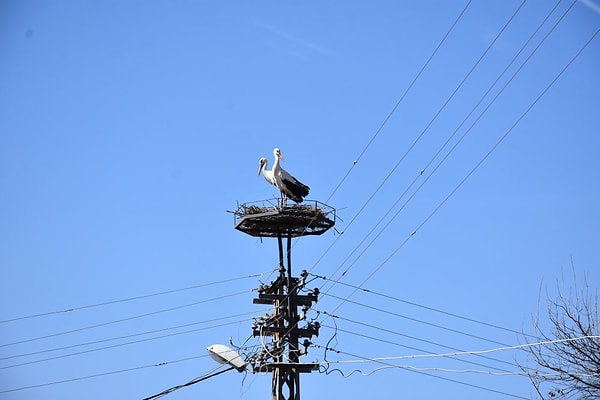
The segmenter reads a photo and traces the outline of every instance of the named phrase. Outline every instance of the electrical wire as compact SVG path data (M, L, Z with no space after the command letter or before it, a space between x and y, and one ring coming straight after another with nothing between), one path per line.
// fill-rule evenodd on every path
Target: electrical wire
M182 388L187 387L205 380L221 374L235 369L233 366L217 372L213 372L221 368L220 366L208 373L202 376L196 378L184 384L178 385L171 388L165 390L157 394L145 398L142 400L151 400L159 398L171 393Z
M512 22L526 2L526 0L523 0L519 6L510 17L505 24L485 50L449 96L438 110L433 117L411 144L402 156L367 200L359 210L352 221L359 215L370 202L405 159L414 148L420 140L458 92L474 71L492 48L496 42L507 28Z
M341 186L375 139L383 129L386 124L415 84L437 53L463 16L473 0L469 0L455 19L451 26L446 32L435 48L401 96L369 141L364 147L358 157L353 162L349 169L336 186L325 202L328 203ZM310 269L312 271L316 266L335 244L341 235L336 237L336 238L313 265ZM362 211L362 208L352 219L347 225L346 230L350 227L354 221ZM367 203L371 200L369 199ZM367 205L365 204L363 208Z
M377 272L384 265L405 245L407 241L419 231L439 210L462 186L471 176L489 157L537 103L562 75L566 70L597 35L600 31L598 29L591 38L586 43L571 59L560 72L544 89L529 106L491 148L469 172L455 187L438 205L409 235L402 244L391 253L389 257L384 260L376 269L360 286L361 286Z
M219 284L232 282L237 280L260 277L264 275L264 273L257 273L228 279L176 289L158 292L142 295L126 298L108 301L87 305L68 308L62 310L58 310L41 313L23 316L13 318L4 320L0 320L0 324L35 318L52 315L99 307L138 300L153 297L191 290Z
M48 382L26 386L9 389L0 391L0 394L10 393L18 391L54 385L90 379L105 376L124 373L144 369L155 367L160 367L172 364L193 360L201 358L208 357L208 353L203 355L198 355L172 361L159 362L154 364L150 364L129 368L104 372L95 374L72 378L56 381Z
M521 371L514 371L502 372L483 370L465 370L434 367L418 367L407 365L392 365L376 368L366 373L356 369L351 371L343 376L345 378L351 377L354 373L358 373L363 376L369 376L384 369L398 369L418 371L425 371L442 372L464 374L470 373L477 374L481 374L493 376L529 376L527 372ZM345 360L332 362L329 364L363 363L372 361L369 360ZM537 373L536 376L549 378L561 376L561 373ZM600 376L600 374L588 373L572 373L573 376L582 377L591 377Z
M206 320L185 324L164 328L146 331L122 336L98 340L55 348L48 349L27 353L3 357L0 358L1 361L10 359L26 357L51 352L64 350L97 344L140 336L161 332L178 329L201 324L218 321L222 321L228 319L241 317L242 316L256 314L255 310L250 312L243 313ZM244 320L237 322L243 322Z
M386 117L359 155L353 162L349 169L334 189L327 199L326 203L332 198L339 188L344 182L352 170L357 164L370 146L382 130L411 89L437 53L463 16L473 0L469 0L456 18L453 23L419 71Z
M417 341L437 346L442 348L454 350L458 352L463 351L454 347L442 344L421 338L419 338L398 332L376 326L336 315L330 314L333 320L337 319L340 320L344 320L359 325L397 336L405 337ZM389 344L395 344L396 346L409 348L409 346L366 335L355 333L358 335L370 339L376 340L380 342L385 342ZM481 356L481 357L495 362L507 364L512 366L515 364L486 356ZM425 350L413 348L412 349L419 351L423 351ZM425 351L427 353L434 354L433 352ZM477 364L485 367L492 368L484 365ZM325 324L320 325L325 327ZM500 370L500 368L494 368Z
M122 343L91 349L81 351L52 357L5 366L0 367L0 370L8 369L17 367L45 362L90 353L100 351L147 342L150 341L184 335L221 327L233 325L249 321L246 319L214 325L207 327L198 328L175 333L168 334Z
M401 365L389 364L390 361L428 357L447 357L451 354L455 355L460 353L449 353L447 354L424 354L408 356L368 358L360 357L357 359L332 361L319 363L321 367L325 367L325 373L329 374L335 371L340 373L345 378L350 377L355 373L359 373L364 376L369 376L376 372L386 369L401 369L416 372L434 372L457 373L461 374L470 373L482 374L494 376L528 376L528 373L523 371L505 371L475 370L455 369L435 367L419 367L407 365ZM548 341L543 341L526 345L518 345L502 348L461 352L460 355L468 355L510 350L519 349L532 346L542 346L550 344L554 344L565 341L573 341L595 339L600 338L600 336L582 336L584 337L572 338L565 340L561 339ZM355 369L349 372L344 372L339 369L329 371L329 367L334 364L355 364L357 363L382 363L387 365L375 369L366 373L359 369ZM600 376L600 373L573 373L572 376L589 377L593 377ZM538 376L552 377L561 375L560 373L553 372L549 373L538 373ZM337 349L328 349L339 354L351 354ZM504 393L502 393L510 396L520 398L520 396ZM495 390L482 387L478 387L485 390ZM438 378L442 378L436 375L429 375Z
M208 357L208 354L203 354L170 361L165 361L134 367L110 371L84 376L49 382L26 386L3 390L0 390L0 394L9 393L19 391L60 384L67 383L99 377L124 373L155 367L161 367L174 364L198 359ZM222 367L220 366L213 370L213 371Z
M335 275L383 221L390 213L428 169L434 161L475 111L528 45L560 4L561 0L559 0L546 16L512 59L480 98L477 103L426 165L425 167L420 170L413 180L387 211L348 255L342 262L332 275ZM402 161L440 114L441 112L457 92L494 44L508 25L505 25L461 82L413 143L410 148L387 175L381 184L357 213L353 218L348 226L353 222L363 209L385 183ZM402 206L372 241L367 246L354 261L340 276L344 276L360 257L373 243L406 206L410 201L441 165L470 131L469 129L453 147L424 182ZM575 3L574 1L571 6L556 23L549 33L542 40L540 44L544 42L549 35ZM311 268L311 272L321 260L325 254L323 254ZM536 48L522 65L523 66L538 48ZM509 81L509 84L520 70L520 68ZM508 22L512 20L523 4L519 8ZM491 101L493 103L499 94ZM500 92L500 93L506 88L507 84ZM479 119L483 114L481 112Z
M425 353L435 354L435 352L430 351L420 348L376 337L362 333L357 332L353 330L346 330L342 328L333 327L325 324L320 326L332 329L355 336L375 341L389 345L391 345ZM464 363L478 366L490 369L495 369L501 371L506 371L500 368L494 367L477 362L450 356L446 358ZM416 340L420 340L424 342L436 345L440 347L448 347L437 343L422 339L415 339ZM401 336L410 336L402 334L398 332L389 331L390 333ZM327 361L325 354L327 350L331 350L327 344L324 353L324 361ZM331 320L335 322L335 319Z
M478 350L463 351L448 353L420 354L401 356L370 358L364 359L370 361L393 361L410 359L429 358L445 358L453 356L476 355L486 354L511 350L516 350L534 347L537 347L560 343L575 342L589 340L600 340L600 335L587 335L572 338L568 338L540 341L533 343L506 346L497 348Z
M346 283L336 279L334 282L363 292L398 302L438 313L466 321L508 332L526 336L533 337L532 335L528 335L522 332L516 331L516 330L485 322L446 311L429 306L427 306L393 296L369 289ZM332 280L320 275L310 274L311 275L327 281L332 281ZM329 295L326 292L325 295Z
M499 342L480 336L472 334L440 325L418 319L394 312L355 301L347 299L346 302L360 306L368 309L404 319L422 324L462 335L472 338L493 343L501 345L506 345L503 343ZM326 294L329 296L336 299L340 300L344 300L344 298L330 294Z
M271 352L268 345L266 344L264 340L264 336L266 336L263 332L264 325L261 325L259 330L260 334L259 336L260 338L262 352L263 350L267 356L276 359L280 355Z
M239 292L231 293L213 298L173 307L152 312L142 314L120 319L93 325L70 330L47 335L18 341L0 345L0 348L46 339L59 336L96 328L119 323L124 322L172 311L190 307L227 298L233 297L239 295L248 293L248 290Z
M344 182L354 167L366 152L367 150L382 130L401 103L437 53L463 16L473 0L469 0L456 18L453 23L419 71L413 79L400 98L381 124L359 155L354 161L352 165L327 199L326 203L330 200ZM377 190L376 190L346 227L348 228L372 199L392 173L391 172ZM336 238L326 251L322 255L318 261L313 266L310 270L314 269L314 268L335 243L338 239ZM310 221L305 228L306 231L310 225ZM400 163L399 162L394 169L396 169ZM411 148L416 144L416 140L415 142ZM422 136L424 132L420 135Z
M414 369L407 369L407 371L418 373L423 375L466 386L482 390L520 399L529 400L529 398L517 395L511 394L507 392L497 390L478 385L473 384L437 375L435 375L425 371L421 371ZM329 349L339 354L344 354L358 359L369 360L376 363L392 368L398 368L398 366L394 364L391 364L387 361L379 359L358 356L358 355L336 349ZM335 371L339 372L343 377L347 377L342 370L336 369L329 371L325 373L330 374ZM317 344L315 347L319 347Z
M527 108L517 119L513 124L498 140L480 160L467 174L418 226L413 230L397 248L364 279L362 283L357 286L361 287L399 252L414 235L429 221L464 184L473 174L489 157L537 103L555 83L585 49L597 35L600 30L597 30L590 38L579 50L555 77L540 93ZM347 298L351 297L357 290L356 288Z

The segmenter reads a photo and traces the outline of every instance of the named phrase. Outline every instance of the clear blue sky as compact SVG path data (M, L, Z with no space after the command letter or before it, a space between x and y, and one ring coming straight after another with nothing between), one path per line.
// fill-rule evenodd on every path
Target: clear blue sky
M528 58L572 3L563 0L507 70L501 75L557 2L528 0L496 39L522 1L472 1L419 77L420 71L468 2L464 1L379 1L373 2L47 1L0 1L0 321L0 399L140 399L210 372L218 365L206 355L206 347L215 343L246 345L248 354L260 347L260 340L251 337L251 320L269 309L252 303L259 282L269 283L278 260L276 240L253 238L234 230L231 211L240 203L271 198L277 194L257 173L258 159L279 146L287 161L283 166L311 187L310 198L337 208L337 231L293 242L293 271L305 270L340 281L337 285L317 278L309 283L324 293L309 315L324 326L304 362L330 362L329 373L302 375L302 398L436 398L487 399L530 398L531 388L514 363L524 357L519 350L423 359L416 355L485 350L524 343L519 331L532 332L531 320L547 290L552 297L562 273L571 285L571 267L596 290L600 277L600 205L599 176L600 37L595 37L560 76L561 71L600 28L600 6L596 0L577 1L533 55ZM233 371L172 393L167 398L269 398L271 377ZM349 284L373 291L354 291ZM340 351L323 353L326 345Z

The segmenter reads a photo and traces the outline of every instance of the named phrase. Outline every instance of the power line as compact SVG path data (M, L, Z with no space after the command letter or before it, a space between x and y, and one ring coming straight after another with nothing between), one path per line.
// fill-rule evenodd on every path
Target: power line
M366 278L360 286L361 286L389 261L408 241L415 234L420 230L463 185L470 177L489 157L520 122L562 75L581 53L587 47L600 31L598 29L585 44L571 59L560 72L542 91L530 105L519 117L513 124L500 138L484 156L440 203L409 235L401 244L398 248L397 248L377 267L373 273Z
M407 95L420 77L431 61L437 53L463 16L473 0L469 0L456 18L453 23L419 71L384 120L369 141L364 147L358 157L354 160L352 165L334 189L325 202L327 203L331 199L347 178L353 169L382 130ZM380 187L376 190L362 207L354 216L345 228L348 229L383 185L383 182ZM336 238L313 265L310 269L312 271L321 260L335 244L341 235Z
M457 351L462 351L462 350L446 345L408 335L383 328L370 324L331 314L325 312L321 312L324 314L336 319L343 320L359 325L361 325L373 329L399 336L405 337L414 340L422 342ZM495 359L488 357L483 357L495 362L504 363L512 366L515 364L501 360ZM489 340L489 342L494 343L498 343L493 341Z
M332 329L352 335L375 341L386 344L409 349L425 353L435 354L436 353L427 350L412 346L376 337L362 333L357 332L353 330L347 330L342 328L336 327L331 326L326 324L323 324L320 326ZM475 365L487 368L492 368L492 367L479 363L458 358L449 356L448 359L451 359L469 364ZM398 332L389 331L389 332L396 335L405 336L427 343L433 344L442 347L449 348L449 347L423 339L414 338L407 335L402 334ZM388 330L381 328L378 329L388 332ZM500 370L502 369L496 368L494 368Z
M512 394L494 389L461 381L440 376L429 373L424 371L420 371L415 369L407 369L408 371L417 373L431 377L466 386L511 397L527 400L530 398ZM335 353L343 354L360 359L367 360L384 365L390 367L398 368L398 366L394 364L391 364L387 361L379 359L364 357L359 356L355 354L339 350L340 349L329 349L331 350L337 352ZM340 370L337 370L345 377L344 373ZM332 372L326 371L327 375ZM321 364L327 364L326 362Z
M371 310L376 311L390 315L433 327L473 338L480 340L489 342L501 345L504 345L504 343L499 342L476 335L443 326L411 317L394 312L355 301L343 298L338 296L332 295L328 293L327 295L333 298L340 300L344 300L349 303L357 305Z
M195 302L178 306L156 311L120 319L84 327L38 337L32 338L10 343L0 345L0 347L4 347L36 341L73 333L119 323L146 317L189 307L226 298L248 293L250 291L246 290L240 292L232 293L205 300Z
M461 350L453 347L421 338L419 338L369 324L334 315L333 318L346 321L397 336L401 336L413 340L437 346L441 348L449 349L457 351L461 351ZM437 353L416 347L369 335L352 330L346 330L336 327L332 327L323 323L321 326L347 333L367 339L396 346L413 350L429 354L437 354ZM461 359L456 356L449 355L447 358L466 363L480 366L501 371L507 371L501 368L493 367L472 361ZM515 364L506 361L484 356L481 357L494 362L507 364L512 366Z
M386 357L367 359L370 361L379 361L383 360L386 361L425 358L444 358L452 356L475 355L487 354L491 353L498 352L544 346L554 344L570 342L574 342L593 339L600 339L600 336L596 335L591 335L587 336L581 336L573 338L568 338L542 341L531 343L508 346L497 348L478 350L463 351L448 353L421 354L401 356Z
M18 317L0 321L0 324L12 322L27 319L35 318L52 315L65 313L80 310L98 307L110 305L153 297L205 287L219 284L232 282L238 280L259 277L265 273L257 273L223 280L176 289L148 294L126 298L114 300L81 306L35 314Z
M551 82L546 86L529 106L519 117L513 124L499 139L492 147L455 187L438 205L406 238L368 277L358 286L362 286L390 260L397 252L401 250L404 246L442 207L462 186L470 177L487 159L529 112L570 66L581 53L597 35L599 31L597 31L571 59ZM356 290L347 297L351 297L357 290ZM492 103L490 103L484 112L489 108ZM476 120L469 130L471 129L478 120ZM416 190L418 191L426 181ZM448 157L446 155L442 162ZM428 176L430 177L433 173L435 170ZM409 200L415 195L413 194Z
M412 143L395 165L388 173L383 180L354 216L346 228L347 229L362 212L397 169L408 155L414 148L430 127L454 97L488 53L502 34L512 22L521 9L526 4L524 0L513 13L491 42L459 83L434 115L433 117ZM349 259L356 249L354 249L332 275L335 275L342 267L345 262ZM311 267L311 271L315 267L322 257ZM449 31L442 41L443 42L451 31ZM403 99L407 92L406 91L402 98ZM458 18L454 23L458 22ZM330 247L334 245L334 241ZM431 57L427 62L430 62ZM466 10L467 5L463 11ZM455 26L453 25L451 29Z
M232 325L238 324L243 322L247 322L247 319L214 325L207 327L200 328L174 333L143 339L122 343L112 345L103 347L76 352L27 362L0 367L0 370L23 366L70 357L100 351L146 342L154 340L163 339L197 332Z
M388 210L371 229L342 262L332 275L335 275L383 221L406 194L421 177L457 133L460 129L471 116L514 62L553 13L562 0L559 0L546 16L529 38L508 64L503 71L489 87L486 92L482 95L477 103L431 159L421 170ZM447 158L470 131L470 128L452 148L434 170L411 196L402 206L384 227L352 263L340 276L344 276L353 265L376 240L404 208ZM428 128L430 126L475 68L476 64L464 78L444 104L444 105L421 133L419 137L423 135ZM406 153L389 173L373 195L369 199L367 203L384 184L406 155ZM477 62L478 64L501 34L499 33L491 44L482 55ZM569 10L568 9L550 31L551 33ZM364 205L352 220L348 227L360 213L364 207ZM310 270L312 270L324 256L323 254ZM510 83L517 74L518 70L509 81ZM544 42L548 35L546 35L540 44ZM531 56L521 65L524 65L529 59ZM490 104L494 102L499 93ZM532 54L538 49L536 47ZM416 140L411 147L415 145ZM505 86L500 92L504 90ZM484 111L479 118L483 115Z
M429 371L455 373L475 373L496 376L527 376L528 374L522 371L501 371L461 370L436 367L419 367L404 365L389 364L393 361L421 358L444 358L462 355L478 355L495 352L519 349L536 346L542 346L569 341L574 341L594 339L600 339L600 336L582 336L582 337L544 341L522 345L517 345L485 350L477 350L449 353L432 353L402 356L380 357L371 358L359 356L333 348L327 349L336 353L349 355L356 358L351 360L325 361L318 363L327 368L331 365L338 364L375 363L384 364L385 366L374 370L369 373L364 373L360 370L355 369L349 373L336 369L344 377L350 377L354 372L358 372L365 376L368 376L375 372L385 369L389 369L393 368L407 370L413 372L423 373ZM473 386L483 390L495 392L513 397L527 399L527 398L516 395L462 382L456 381L454 382ZM575 373L572 375L583 376L598 376L598 374L579 374ZM425 374L436 378L445 379L445 378L435 375ZM540 374L546 376L554 376L559 374ZM334 371L326 370L325 373L329 374ZM314 347L321 347L317 345Z
M355 160L350 168L328 197L326 203L331 199L348 176L354 167L362 157L372 143L382 130L401 103L437 53L463 16L473 0L469 0L463 8L450 27L419 71L394 106L370 140ZM336 237L336 238L317 260L309 270L312 271L337 242L342 235ZM377 189L351 220L347 225L346 230L350 227L379 189Z
M358 372L365 376L369 376L376 372L385 369L398 369L418 371L426 371L465 374L471 373L474 374L480 374L492 376L520 376L527 377L529 373L521 371L513 371L501 372L485 370L476 370L454 369L435 367L418 367L407 365L399 365L395 366L386 366L377 368L368 373L364 373L359 370L353 370L344 377L350 377L354 372ZM329 364L340 364L356 362L359 363L369 362L369 360L350 360L346 361L329 362ZM598 376L598 374L582 373L571 373L572 376L583 377L591 377ZM557 377L561 375L558 373L537 373L536 376L543 377Z
M145 398L142 400L151 400L159 398L171 393L182 388L187 387L205 380L221 374L235 369L235 367L230 367L223 370L213 373L212 371L205 375L194 379L184 384L178 385L174 387L170 388L159 393ZM222 368L220 366L215 369Z
M242 313L223 317L215 318L207 320L158 329L147 331L121 336L104 339L55 348L47 349L28 353L9 356L0 358L0 360L5 360L26 357L51 352L75 348L119 340L161 332L178 329L201 324L229 319L247 315L255 315L257 311L252 311L250 312ZM243 321L236 321L238 322L244 322Z
M105 372L84 376L49 382L15 388L1 391L0 394L9 393L24 390L48 386L67 383L99 377L123 373L144 369L155 367L161 367L169 364L173 364L192 360L207 357L209 355L204 354L171 361L161 362L153 364L149 364L135 367L111 371Z
M332 280L322 276L311 274L316 277L320 278L324 280L332 281L338 284L359 290L365 293L371 294L388 299L424 309L446 315L455 318L501 330L513 333L520 334L527 336L531 336L515 330L486 322L467 317L454 313L446 311L429 306L427 306L379 292L343 282L339 280Z
M25 390L54 385L90 379L99 377L124 373L155 367L161 367L169 365L193 360L208 357L208 354L204 354L200 355L197 355L170 361L165 361L134 367L110 371L89 375L77 377L61 380L48 382L32 385L14 388L0 391L0 394L2 394Z
M396 103L359 155L353 162L353 163L341 180L334 189L325 202L327 203L334 195L356 165L382 130L411 89L437 53L464 14L473 0L469 0L446 33L417 74Z

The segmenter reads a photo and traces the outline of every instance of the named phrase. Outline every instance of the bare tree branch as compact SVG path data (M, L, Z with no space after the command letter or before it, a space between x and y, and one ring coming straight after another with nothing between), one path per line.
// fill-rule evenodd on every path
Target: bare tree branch
M588 283L584 276L582 288L578 287L574 268L572 262L573 284L570 290L566 290L565 278L557 282L557 294L553 299L546 290L547 303L546 308L546 324L542 326L539 309L533 320L535 342L552 342L542 345L525 347L529 360L527 364L519 366L528 376L536 392L540 399L576 399L585 400L600 399L600 350L598 310L598 293L591 293ZM523 335L525 343L532 344L531 335Z

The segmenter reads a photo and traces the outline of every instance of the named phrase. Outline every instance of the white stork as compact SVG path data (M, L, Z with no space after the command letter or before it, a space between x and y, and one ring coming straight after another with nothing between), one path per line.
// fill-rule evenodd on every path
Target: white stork
M280 191L282 196L282 206L285 205L287 197L291 198L295 203L301 203L305 197L309 194L309 187L302 183L282 168L280 166L280 159L285 161L281 153L279 148L275 148L273 152L275 157L274 164L272 171L273 177L276 185ZM266 169L266 162L265 167Z
M268 161L265 157L261 157L259 161L259 166L258 175L262 173L266 181L271 184L275 186L277 186L276 181L274 177L273 170L268 170Z

